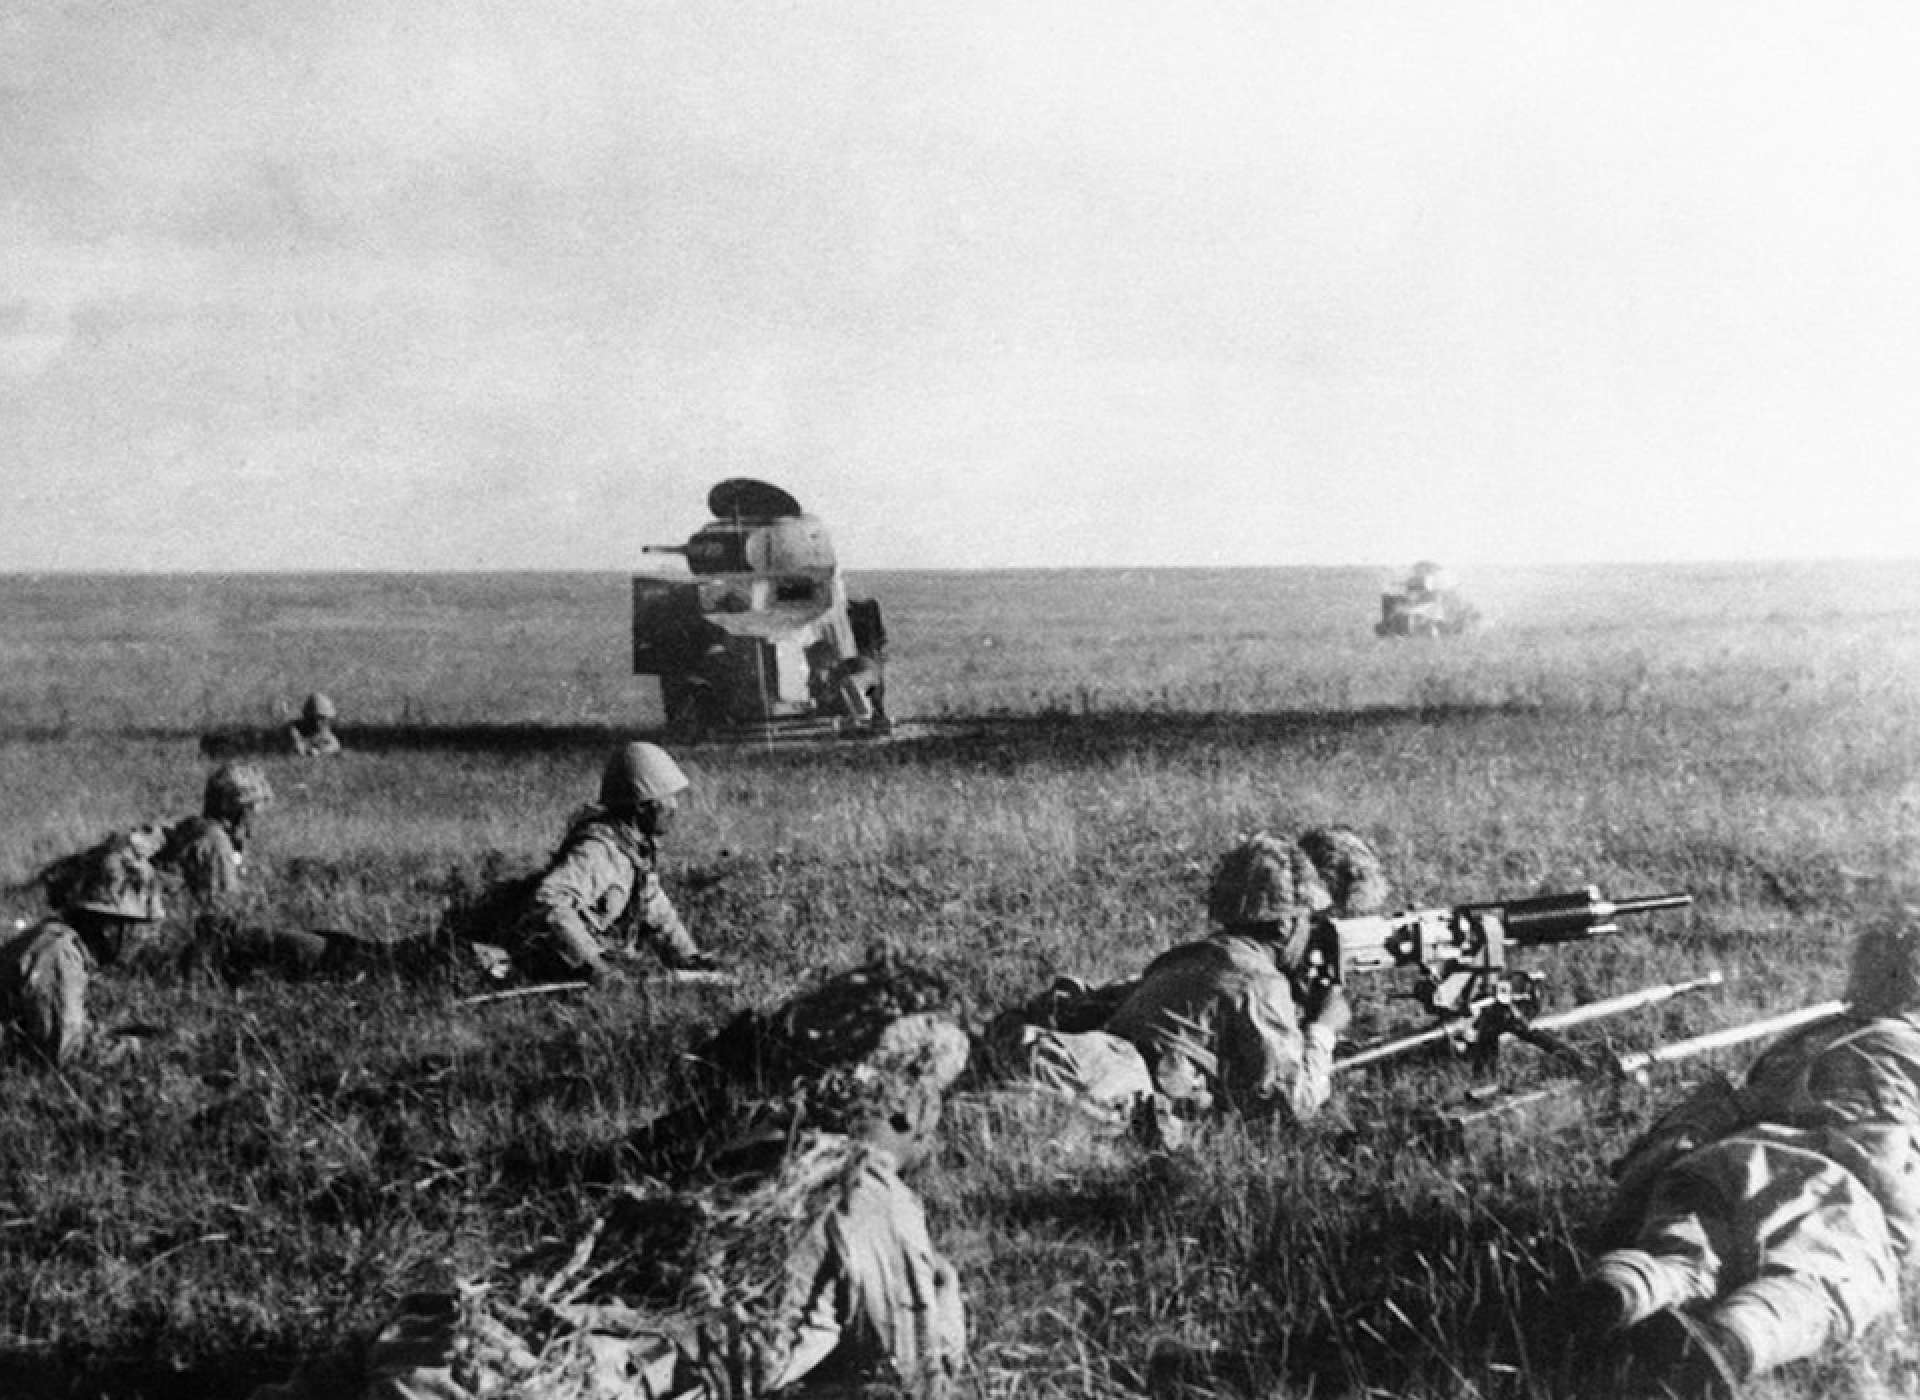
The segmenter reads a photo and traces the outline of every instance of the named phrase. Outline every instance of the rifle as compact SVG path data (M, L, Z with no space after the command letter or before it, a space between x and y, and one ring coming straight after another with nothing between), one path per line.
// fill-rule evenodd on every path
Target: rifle
M1665 893L1613 901L1592 886L1577 892L1379 915L1318 918L1310 935L1304 977L1309 989L1343 983L1356 974L1414 968L1417 976L1409 996L1443 1024L1429 1031L1366 1050L1334 1067L1375 1062L1441 1040L1488 1058L1509 1034L1584 1066L1585 1058L1553 1030L1662 1001L1680 992L1659 987L1541 1019L1545 976L1509 967L1508 947L1533 947L1578 941L1619 932L1619 918L1692 905L1691 894Z
M1724 975L1717 968L1698 978L1646 988L1499 1028L1501 1033L1511 1033L1534 1044L1551 1037L1557 1042L1555 1032L1600 1019L1642 1009L1691 993L1723 985ZM1408 1053L1419 1048L1449 1040L1474 1042L1477 1037L1487 1034L1491 1028L1456 1019L1435 1027L1362 1049L1332 1064L1335 1072L1360 1068ZM1589 1061L1584 1053L1558 1043L1548 1047L1585 1067ZM1510 1003L1494 1003L1503 1019L1513 1015ZM1480 1016L1487 1017L1492 1008L1482 1009Z
M1461 1107L1433 1111L1423 1126L1425 1132L1457 1150L1486 1145L1489 1133L1506 1130L1518 1118L1527 1118L1529 1128L1550 1128L1555 1125L1541 1120L1556 1113L1572 1097L1565 1091L1582 1081L1565 1081L1517 1094L1506 1093L1494 1085L1470 1092ZM1604 1064L1611 1083L1649 1084L1651 1067L1801 1029L1847 1013L1850 1004L1842 1000L1833 1000L1690 1037L1644 1051L1609 1057ZM1559 1115L1568 1119L1584 1112L1577 1107Z

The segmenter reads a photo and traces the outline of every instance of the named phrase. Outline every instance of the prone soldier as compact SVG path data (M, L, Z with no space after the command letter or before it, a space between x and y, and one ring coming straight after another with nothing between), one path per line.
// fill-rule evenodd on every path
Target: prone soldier
M253 1400L476 1400L508 1394L528 1400L620 1400L637 1396L737 1400L783 1392L827 1365L838 1374L886 1371L905 1393L930 1400L950 1394L966 1353L965 1313L956 1272L931 1241L923 1206L904 1176L935 1147L941 1096L965 1068L969 1048L962 1029L923 995L929 981L871 966L842 975L765 1016L747 1013L705 1047L731 1084L716 1118L704 1116L718 1101L703 1094L694 1114L665 1114L670 1124L714 1139L678 1187L626 1186L578 1237L448 1293L411 1296L366 1347L312 1364L287 1383L257 1391ZM732 1064L730 1051L750 1044L756 1065ZM780 1089L770 1100L751 1096L770 1074Z
M642 943L651 945L668 968L710 972L718 961L695 942L658 880L658 841L670 829L689 781L674 759L657 745L636 741L614 751L603 768L598 801L577 815L542 872L526 882L497 917L497 935L515 967L524 975L543 982L581 978L600 983L618 975L615 959L633 956Z
M264 772L255 764L229 761L215 768L205 782L201 813L159 828L144 828L155 833L158 843L152 859L157 868L178 878L191 902L202 911L215 908L237 896L242 888L246 848L253 836L256 817L274 802L274 791Z
M1307 853L1262 831L1228 852L1216 868L1209 894L1209 916L1218 929L1207 938L1171 949L1154 960L1106 1023L1105 1031L1135 1046L1147 1060L1157 1090L1186 1118L1223 1106L1256 1116L1283 1109L1299 1122L1312 1118L1330 1097L1334 1044L1352 1017L1343 991L1332 983L1304 1005L1292 979L1303 971L1314 918L1332 899Z
M70 870L60 889L56 912L0 944L0 1020L10 1036L55 1065L67 1062L86 1042L88 1031L87 992L94 969L118 962L137 928L164 917L159 883L151 864L125 840L94 849L84 869Z
M1259 1114L1283 1108L1298 1121L1312 1117L1331 1095L1332 1046L1351 1015L1338 985L1305 983L1307 940L1320 912L1365 913L1384 902L1388 887L1378 857L1358 833L1347 827L1312 828L1291 845L1263 831L1244 840L1220 859L1211 881L1207 908L1217 930L1209 937L1174 948L1154 960L1136 980L1094 988L1064 978L1037 1000L998 1019L988 1033L988 1046L1003 1077L1066 1094L1102 1119L1123 1122L1150 1102L1162 1116L1195 1117L1217 1107Z
M1730 1395L1755 1376L1849 1338L1896 1309L1901 1262L1910 1256L1920 1227L1920 913L1901 907L1865 928L1855 943L1844 1014L1810 1025L1760 1056L1739 1088L1713 1079L1664 1117L1618 1164L1613 1229L1626 1241L1595 1260L1574 1301L1583 1327L1657 1382L1687 1394Z

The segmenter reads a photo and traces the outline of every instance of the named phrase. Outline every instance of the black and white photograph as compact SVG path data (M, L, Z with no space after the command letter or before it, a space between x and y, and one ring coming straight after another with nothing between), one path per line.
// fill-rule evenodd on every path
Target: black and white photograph
M1920 11L1890 3L1126 0L6 0L0 26L0 1397L29 1400L1874 1400L1920 1390L1920 602Z

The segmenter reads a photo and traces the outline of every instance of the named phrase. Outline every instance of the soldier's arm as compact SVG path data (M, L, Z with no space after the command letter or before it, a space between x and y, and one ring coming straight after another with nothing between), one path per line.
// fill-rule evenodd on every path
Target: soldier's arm
M1220 1048L1222 1079L1237 1087L1245 1087L1259 1103L1285 1107L1298 1122L1312 1119L1331 1097L1334 1030L1316 1021L1301 1029L1297 1009L1284 979L1256 984L1230 1005L1222 1019Z
M715 960L694 941L655 873L645 872L638 877L633 895L635 923L668 967L679 969L711 967Z
M530 899L554 952L569 965L597 980L611 972L600 936L605 931L592 911L606 907L638 878L632 862L601 840L578 841L538 882Z

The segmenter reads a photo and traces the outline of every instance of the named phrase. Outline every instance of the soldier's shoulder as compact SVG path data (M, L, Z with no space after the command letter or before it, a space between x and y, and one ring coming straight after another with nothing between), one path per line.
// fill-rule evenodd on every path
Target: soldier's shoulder
M162 862L178 859L187 854L231 853L235 850L232 838L224 824L217 820L206 816L191 816L180 820L167 830L165 844L158 858Z
M65 940L78 941L78 932L57 916L49 915L25 926L13 929L0 939L0 957L15 957L32 950Z
M558 854L560 860L577 850L589 847L596 856L616 858L650 870L656 862L656 849L653 842L641 833L629 822L604 813L585 816L571 826Z

